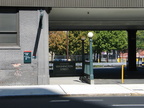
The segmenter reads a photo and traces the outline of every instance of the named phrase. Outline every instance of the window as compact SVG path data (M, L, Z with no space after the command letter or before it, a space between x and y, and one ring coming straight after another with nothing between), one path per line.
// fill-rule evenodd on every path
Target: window
M18 23L17 18L17 14L16 12L14 13L0 13L0 46L13 46L18 45L17 30L17 21Z

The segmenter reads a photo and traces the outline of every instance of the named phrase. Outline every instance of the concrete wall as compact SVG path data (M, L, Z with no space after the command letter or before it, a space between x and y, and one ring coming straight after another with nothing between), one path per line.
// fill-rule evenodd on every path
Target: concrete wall
M72 7L70 8L75 7L144 7L144 0L0 0L0 6L10 6L27 7Z
M26 51L32 51L32 54L34 48L37 31L39 22L40 12L39 10L31 10L33 11L27 10L19 10L18 17L18 34L19 46L9 46L0 48L0 86L3 85L34 85L41 84L41 85L50 83L49 82L48 55L48 15L44 10L43 28L41 34L38 50L37 57L36 59L32 59L32 63L30 64L24 64L23 59L23 52ZM20 63L21 65L17 68L16 68L12 65L13 63L17 64Z

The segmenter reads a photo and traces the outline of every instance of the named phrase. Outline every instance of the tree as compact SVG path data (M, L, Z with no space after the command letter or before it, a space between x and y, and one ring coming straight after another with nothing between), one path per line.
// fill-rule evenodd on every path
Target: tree
M101 58L101 52L103 51L107 51L107 55L111 50L115 50L122 51L126 49L127 49L127 35L126 31L93 31L94 34L93 39L93 51L96 56L97 53L97 58L98 60L98 55L100 56L99 58ZM81 38L82 36L86 36L86 38L84 46L85 49L84 50L85 54L89 53L89 39L87 37L88 31L69 31L69 35L68 38L69 42L69 46L68 50L70 55L81 55L82 53L82 42ZM60 31L51 31L50 33L50 37L49 48L51 49L49 49L53 56L53 53L62 55L66 55L67 41L66 42L67 36L66 32Z
M49 50L53 56L53 53L61 55L66 55L67 41L66 42L67 37L66 39L67 35L66 32L60 31L50 31L49 42ZM86 38L85 43L84 45L85 45L84 49L85 47L85 52L86 54L89 50L88 49L88 42L87 33L89 32L85 31L69 31L68 42L69 40L68 44L69 42L68 48L69 46L68 50L70 55L81 55L82 45L81 37L84 36L86 36L87 40Z
M108 61L108 52L110 52L112 50L117 50L121 51L125 49L127 49L127 35L125 31L95 31L95 34L93 38L93 45L94 43L93 47L93 51L95 55L97 52L97 58L98 60L98 55L99 55L101 59L101 53L102 51L106 51L107 53L107 63Z
M89 32L85 31L70 31L69 34L69 53L72 55L81 55L82 49L82 42L81 38L82 36L86 36L86 40L83 42L85 42L84 47L85 45L84 49L85 47L84 52L87 53L88 53L88 42L87 33Z
M144 31L143 30L139 30L138 32L137 30L137 35L136 39L137 41L136 40L137 46L137 50L144 50Z
M127 39L128 41L127 36L127 32L125 31L113 31L113 33L115 36L115 46L116 50L121 51L123 51L127 49L128 47L128 43Z
M103 32L101 31L95 31L94 33L93 42L93 46L94 58L97 53L96 61L98 61L98 58L102 58L101 57L101 52L104 51L105 45L105 43L103 37ZM98 56L99 54L99 57ZM94 59L95 61L95 58ZM101 60L100 59L100 61L101 61Z
M49 50L52 56L52 58L54 53L57 54L62 55L66 54L66 33L62 31L50 31L49 40Z
M137 30L137 34L136 41L137 49L136 49L139 54L140 54L141 51L144 50L144 31L143 30L139 30L138 32Z

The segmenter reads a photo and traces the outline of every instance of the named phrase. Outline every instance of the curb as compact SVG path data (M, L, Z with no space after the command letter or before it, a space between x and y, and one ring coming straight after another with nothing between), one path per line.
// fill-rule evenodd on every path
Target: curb
M70 97L68 96L75 97L81 97L79 96L86 97L96 97L94 96L103 97L118 96L144 96L144 94L136 93L115 93L117 94L113 93L111 94L58 94L52 95L54 94L50 95L52 94L29 94L23 95L25 94L21 95L17 95L19 94L13 95L0 95L0 99L2 97L37 97L42 96L57 97Z
M112 96L144 96L144 94L132 93L122 93L118 94L74 94L64 95L67 96L82 96L95 97L96 96L105 97L109 96L107 97Z

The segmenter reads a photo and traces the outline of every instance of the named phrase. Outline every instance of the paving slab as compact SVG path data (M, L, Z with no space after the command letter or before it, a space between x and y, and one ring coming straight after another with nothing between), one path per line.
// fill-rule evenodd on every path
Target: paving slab
M79 77L54 77L50 78L50 85L62 85L60 84L67 85L90 85L87 83L85 83L80 80L79 81Z
M127 95L131 96L130 95L135 93L135 92L131 90L126 88L119 85L113 84L114 85L109 84L111 85L60 85L66 93L66 94L73 95L86 95L84 94L91 95L101 95L105 96L112 95Z
M121 86L126 88L140 95L144 95L144 84L121 84Z

